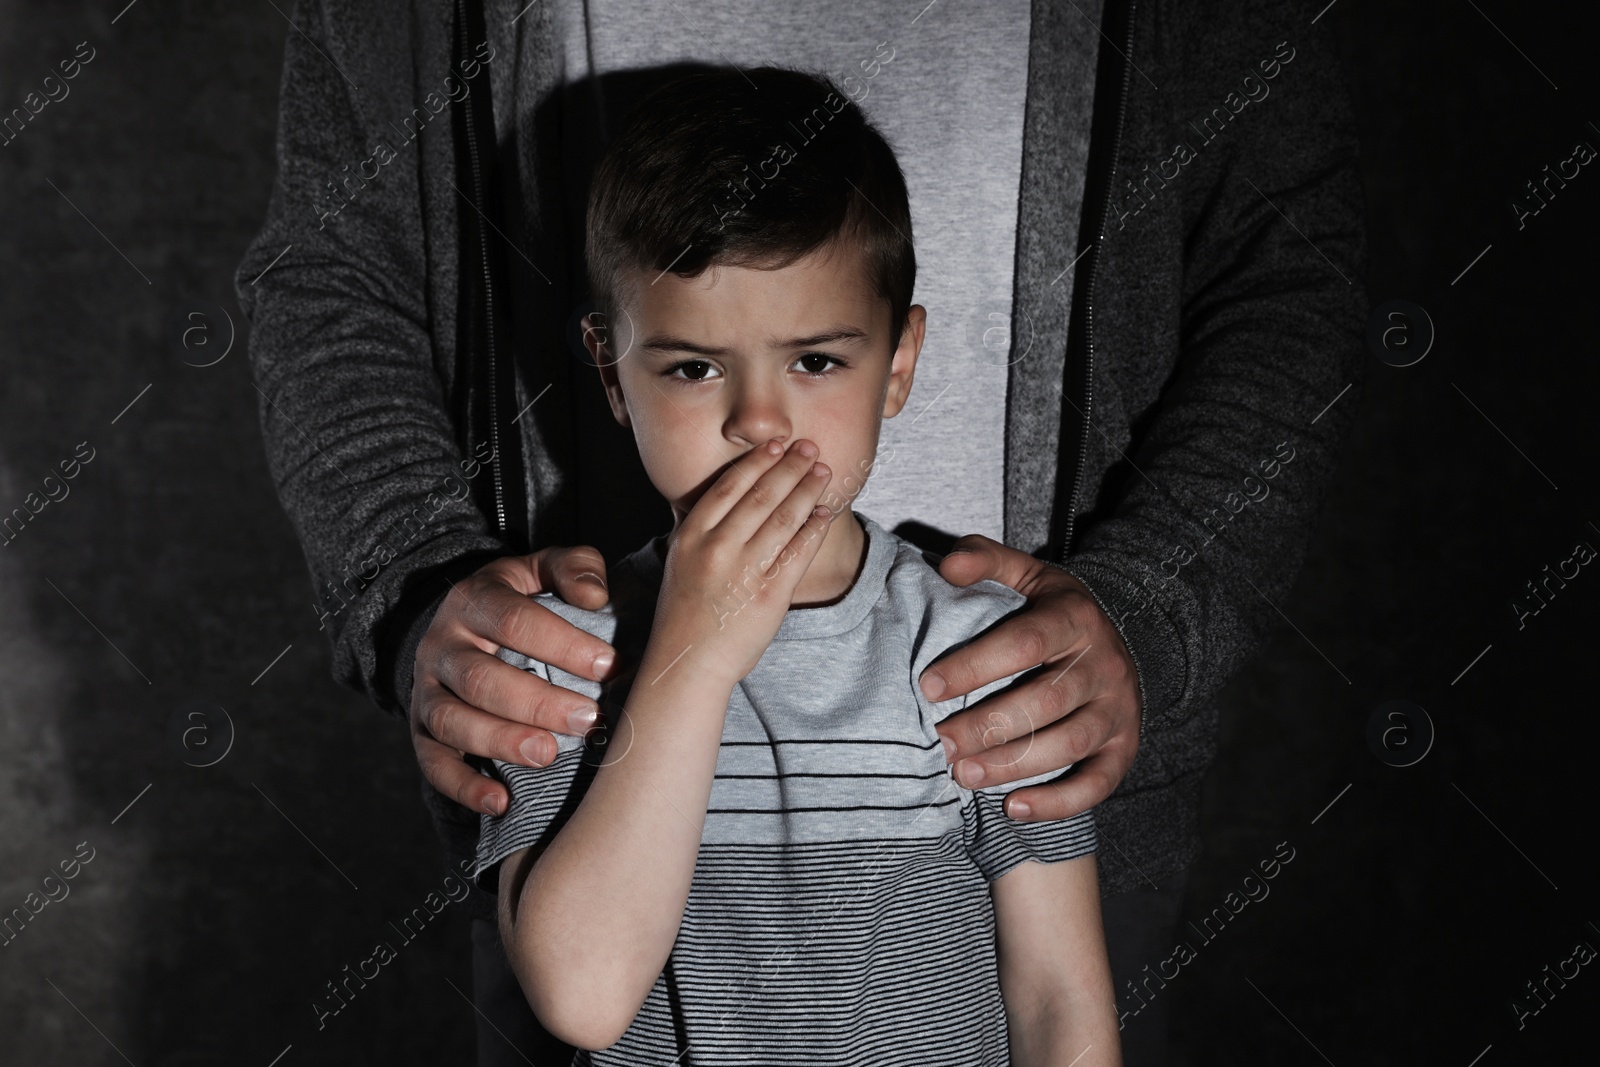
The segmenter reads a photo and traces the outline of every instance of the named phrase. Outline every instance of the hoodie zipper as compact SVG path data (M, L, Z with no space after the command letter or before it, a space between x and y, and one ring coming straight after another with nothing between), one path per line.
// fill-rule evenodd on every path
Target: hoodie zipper
M1109 172L1095 247L1090 256L1085 281L1085 315L1084 319L1086 367L1082 412L1083 424L1066 521L1065 535L1062 544L1060 562L1064 565L1071 554L1078 500L1084 476L1092 411L1094 355L1093 320L1094 295L1101 249L1105 241L1113 197L1117 160L1125 117L1131 77L1136 0L1130 0L1128 6L1127 27L1116 119L1108 162Z
M498 415L500 411L499 384L496 363L497 356L494 295L489 255L488 235L481 219L474 222L479 236L479 255L483 286L485 351L478 357L490 368L487 375L488 401L487 434L490 443L494 509L493 520L496 532L503 536L508 532L504 479L504 454ZM478 141L477 121L469 111L466 134L470 160L471 182L475 204L480 210L487 210L487 199ZM468 0L457 0L457 17L462 28L459 36L457 62L464 67L470 56L470 25L467 20ZM475 358L473 366L484 365ZM472 110L473 104L469 101L466 106Z

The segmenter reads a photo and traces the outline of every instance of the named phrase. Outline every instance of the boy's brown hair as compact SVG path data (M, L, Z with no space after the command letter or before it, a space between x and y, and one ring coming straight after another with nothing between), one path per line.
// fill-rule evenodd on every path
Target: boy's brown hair
M624 271L641 269L693 278L712 265L781 268L839 238L861 251L876 295L890 304L892 340L898 342L911 302L916 270L908 197L903 175L889 143L826 76L771 66L690 74L659 87L636 106L599 161L590 191L586 233L588 278L593 302L602 322L613 322L631 294L620 291Z

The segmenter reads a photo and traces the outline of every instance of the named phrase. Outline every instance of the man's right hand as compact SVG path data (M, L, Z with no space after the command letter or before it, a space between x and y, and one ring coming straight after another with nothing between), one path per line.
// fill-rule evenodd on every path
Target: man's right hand
M473 811L502 814L509 802L506 787L464 762L464 752L530 766L547 766L558 752L554 732L582 736L599 717L595 702L503 661L495 653L504 646L575 675L601 680L614 670L615 649L529 598L548 590L572 605L595 611L608 603L603 556L592 546L549 547L527 556L505 557L491 562L454 586L437 610L417 649L409 714L413 744L422 773L437 791Z

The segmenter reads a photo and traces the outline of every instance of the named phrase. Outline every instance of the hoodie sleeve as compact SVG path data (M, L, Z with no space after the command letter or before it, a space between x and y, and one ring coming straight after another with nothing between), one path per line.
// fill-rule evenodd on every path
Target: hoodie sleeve
M506 552L471 499L469 482L488 457L464 455L453 430L430 329L430 317L455 311L430 307L420 174L423 146L451 139L451 110L439 93L420 94L412 80L414 42L432 40L448 51L448 9L443 5L393 6L355 0L303 0L293 8L285 50L276 151L277 171L264 222L235 273L236 296L251 325L248 349L267 460L281 504L297 532L312 579L309 605L331 645L334 677L400 718L407 713L410 671L399 646L410 652L453 581ZM488 92L489 75L481 65L466 90Z
M1132 470L1110 513L1085 527L1064 568L1081 579L1117 626L1138 665L1145 733L1175 727L1215 694L1287 619L1288 602L1354 418L1365 364L1360 340L1366 314L1364 213L1354 122L1338 61L1325 32L1283 6L1169 2L1146 4L1139 29L1149 48L1134 60L1159 93L1134 74L1132 91L1154 102L1137 109L1161 127L1158 134L1143 129L1119 157L1116 184L1131 205L1123 179L1146 177L1138 165L1170 156L1162 172L1172 180L1153 209L1180 211L1179 245L1163 254L1181 257L1180 287L1156 310L1178 315L1179 365L1127 454ZM1105 238L1107 255L1122 255L1159 228L1154 218L1120 220L1115 209ZM1118 321L1123 340L1138 333L1141 321ZM1192 163L1170 148L1176 141L1192 148Z

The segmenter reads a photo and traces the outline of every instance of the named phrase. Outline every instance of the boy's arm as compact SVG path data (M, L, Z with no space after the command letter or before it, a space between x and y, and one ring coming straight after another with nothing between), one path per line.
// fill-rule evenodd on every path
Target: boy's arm
M1120 1067L1122 1061L1114 992L1102 925L1095 854L1053 863L1024 861L990 884L995 914L1001 987L1008 1024L1011 1061L1017 1067Z
M576 811L544 850L522 849L505 859L500 874L500 924L507 957L536 1015L550 1033L579 1048L597 1050L615 1043L632 1022L662 970L675 941L688 898L732 686L658 652L668 644L653 641L642 659L636 683L594 778Z
M963 792L968 855L988 880L995 911L996 945L1012 1063L1018 1067L1048 1064L1077 1067L1120 1067L1122 1061L1114 992L1102 926L1096 857L1098 833L1091 810L1061 820L1017 821L1003 813L1008 793L1058 777L1062 772L1054 770ZM979 617L962 623L971 631L980 630L997 613L1010 610L1018 596L990 600ZM971 708L989 694L1010 685L1012 678L1005 676L949 703Z
M507 957L533 1009L550 1032L584 1049L610 1046L626 1031L661 973L674 944L690 891L729 700L735 687L756 666L781 625L798 583L815 557L834 512L816 505L831 472L815 462L816 444L801 438L786 448L777 438L736 458L674 527L649 638L625 706L596 775L570 819L530 866L524 856L501 885ZM726 625L734 611L718 593L753 574L763 579L747 599L737 599L737 625Z

